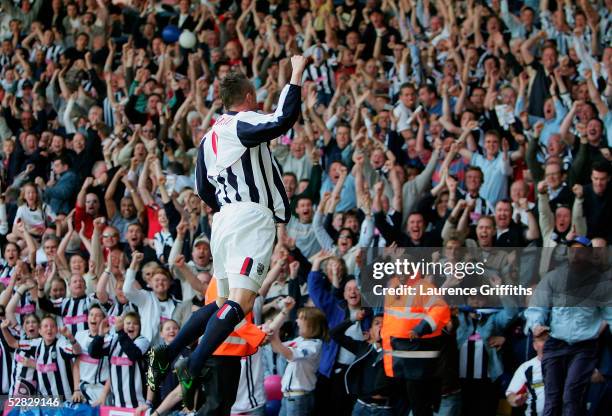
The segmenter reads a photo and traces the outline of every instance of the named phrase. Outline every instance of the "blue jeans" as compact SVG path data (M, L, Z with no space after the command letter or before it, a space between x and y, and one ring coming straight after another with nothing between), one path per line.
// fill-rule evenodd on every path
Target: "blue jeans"
M279 416L311 416L312 412L314 408L314 393L310 392L302 396L288 397L283 397L280 411Z
M357 401L354 407L352 412L352 416L393 416L392 408L387 409L383 408L371 407L365 405Z
M461 398L461 392L451 394L442 397L441 400L439 411L434 414L437 416L460 416L462 411Z

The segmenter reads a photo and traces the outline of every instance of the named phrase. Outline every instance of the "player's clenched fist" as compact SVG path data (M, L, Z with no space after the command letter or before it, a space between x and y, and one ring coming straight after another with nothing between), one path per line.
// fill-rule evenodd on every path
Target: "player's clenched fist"
M307 58L301 55L293 55L291 58L291 63L293 71L298 71L302 72L306 66L307 62Z
M307 59L303 56L299 55L295 55L291 57L292 73L291 80L291 84L296 85L301 85L302 78L302 74L305 68L307 63Z

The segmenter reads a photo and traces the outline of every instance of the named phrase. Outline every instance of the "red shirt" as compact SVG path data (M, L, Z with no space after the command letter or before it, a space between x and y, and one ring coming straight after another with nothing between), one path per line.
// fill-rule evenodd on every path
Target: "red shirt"
M84 231L85 236L89 239L92 237L94 229L93 220L94 222L94 217L86 213L84 207L81 207L77 202L76 206L74 219L75 225L75 229L78 233L81 228L81 223L84 223L85 229L85 233Z
M148 205L146 208L148 224L148 228L147 237L149 239L154 239L155 233L162 231L162 228L158 220L158 213L159 207L156 205Z

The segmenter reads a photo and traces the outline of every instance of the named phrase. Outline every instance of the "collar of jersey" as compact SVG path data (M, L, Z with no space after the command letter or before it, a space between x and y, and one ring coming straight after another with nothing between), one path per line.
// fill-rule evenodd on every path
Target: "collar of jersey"
M238 112L236 111L228 111L230 110L224 112L226 113L223 114L234 115L238 114Z

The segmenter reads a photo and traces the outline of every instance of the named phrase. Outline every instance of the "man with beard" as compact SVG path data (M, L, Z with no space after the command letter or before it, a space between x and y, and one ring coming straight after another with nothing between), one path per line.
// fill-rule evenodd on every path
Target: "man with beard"
M558 414L575 415L587 414L585 399L590 380L597 363L597 340L604 331L609 331L609 326L612 322L612 290L609 270L604 272L598 268L602 265L593 257L591 240L581 236L574 239L570 244L568 262L546 274L538 286L526 312L527 326L536 338L549 331L550 335L544 346L542 365L545 387L545 415L554 415Z

